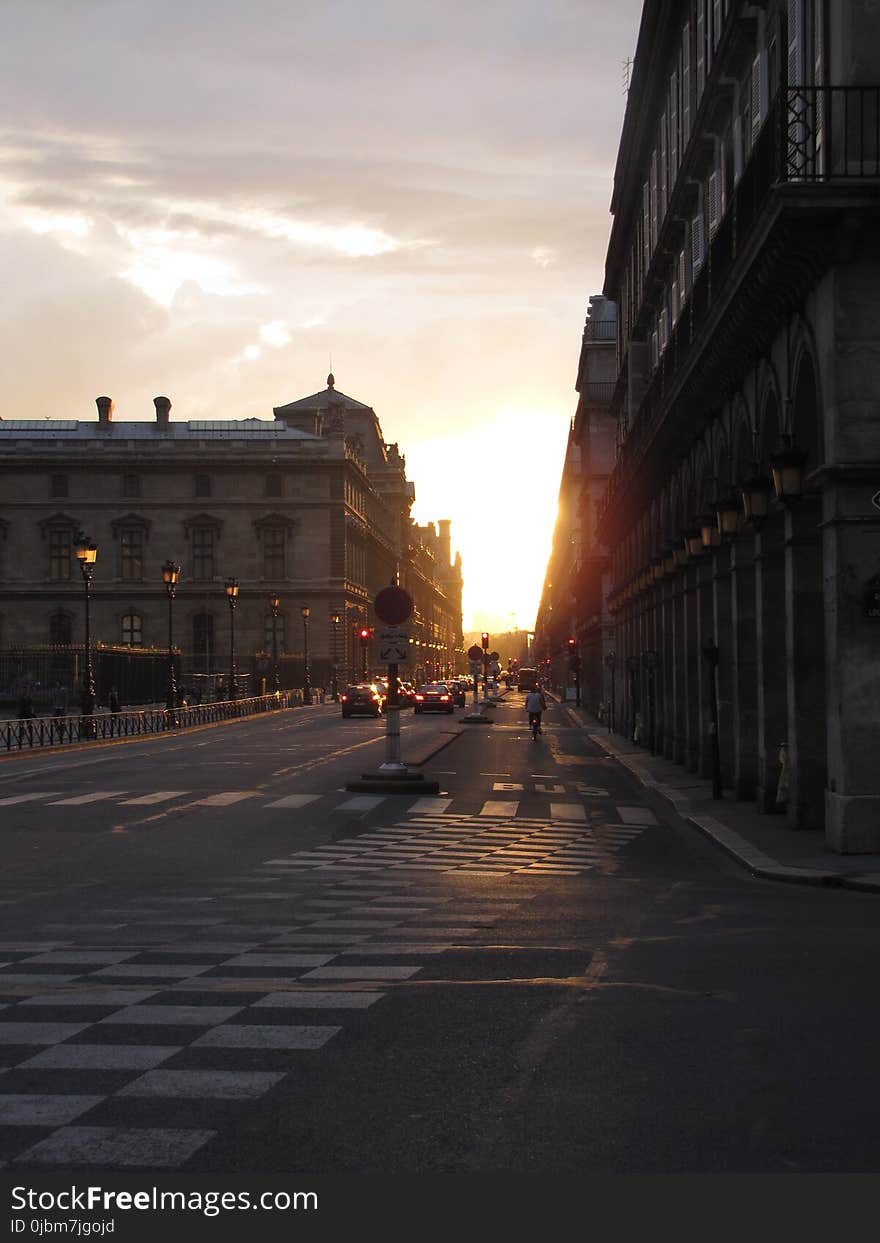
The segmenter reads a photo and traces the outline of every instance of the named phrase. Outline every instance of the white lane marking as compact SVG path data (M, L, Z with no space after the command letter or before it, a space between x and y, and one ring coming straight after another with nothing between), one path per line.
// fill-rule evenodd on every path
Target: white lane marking
M654 825L658 823L654 814L649 808L641 806L622 806L616 805L616 810L623 824L638 825Z
M55 801L49 803L50 806L79 806L113 798L117 798L126 792L121 790L116 791L112 790L110 791L92 792L92 793Z
M60 1128L18 1156L15 1160L36 1165L87 1165L95 1167L113 1166L174 1168L181 1165L216 1135L216 1131L178 1128L153 1128L95 1127L70 1125Z
M535 782L535 791L538 792L552 794L565 794L565 789L564 785L551 783Z
M493 792L507 791L509 792L518 791L522 792L524 788L522 783L506 782L493 782L492 788Z
M558 803L551 802L550 807L550 814L553 819L566 820L575 820L586 821L586 811L582 804Z
M209 806L227 806L244 800L250 798L258 796L260 792L256 790L250 790L248 791L228 791L208 796L202 799L196 801L194 805Z
M9 806L15 804L42 799L47 799L52 798L60 792L52 791L44 791L42 792L22 794L0 798L0 806Z
M151 1070L117 1091L116 1096L123 1096L193 1099L223 1099L227 1100L252 1099L261 1096L284 1078L283 1072L201 1070Z
M359 965L324 967L318 968L303 975L301 979L334 980L356 979L361 980L402 980L410 978L422 969L418 966L389 965L383 966L371 966Z
M121 801L121 805L152 805L187 795L190 791L182 790L168 790Z
M380 991L361 992L346 991L292 990L269 994L252 1003L252 1008L299 1009L365 1009L386 995Z
M251 1024L241 1025L228 1023L213 1027L195 1040L190 1047L241 1048L264 1049L319 1049L342 1029L338 1026L257 1025Z
M319 799L321 795L297 794L292 794L265 805L268 808L298 808L303 807Z
M506 816L511 817L515 816L519 805L518 801L511 801L491 800L484 803L479 813L482 816Z
M339 811L352 811L369 810L377 806L384 801L384 795L377 796L365 795L358 795L337 806L334 810Z
M426 797L418 800L411 806L407 810L406 814L419 814L433 811L438 814L443 814L450 805L453 799L443 799Z

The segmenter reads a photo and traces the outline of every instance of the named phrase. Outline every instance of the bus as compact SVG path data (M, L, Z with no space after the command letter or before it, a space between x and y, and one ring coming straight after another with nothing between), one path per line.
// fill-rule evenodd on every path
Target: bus
M527 667L520 667L518 671L518 678L517 689L520 691L530 691L538 688L539 684L539 673L537 668Z

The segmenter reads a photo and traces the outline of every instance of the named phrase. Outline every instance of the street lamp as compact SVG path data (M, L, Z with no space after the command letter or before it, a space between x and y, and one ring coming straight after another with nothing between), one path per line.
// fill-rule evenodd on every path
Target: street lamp
M303 705L312 703L311 693L309 648L308 639L308 627L310 612L309 606L303 605L301 611L303 622L304 660L303 691Z
M331 613L331 622L333 627L332 636L332 697L334 702L339 702L338 685L338 629L340 621L340 615L339 611L335 610Z
M90 624L90 592L92 576L97 555L97 549L93 542L79 532L75 544L75 554L82 572L85 592L85 619L84 660L81 711L83 717L88 718L83 732L91 736L95 736L95 723L93 719L96 696L96 690L92 662Z
M172 609L176 586L179 580L181 566L168 559L162 566L162 574L168 600L168 659L166 708L169 713L175 711L177 698L177 690L173 657L172 626Z
M270 600L270 607L272 618L272 649L273 671L273 691L277 696L280 692L280 677L278 659L277 624L281 601L277 595L273 595Z
M225 583L225 590L230 610L230 661L228 695L229 700L235 700L237 696L235 651L234 620L235 609L239 592L239 581L234 578L228 578Z

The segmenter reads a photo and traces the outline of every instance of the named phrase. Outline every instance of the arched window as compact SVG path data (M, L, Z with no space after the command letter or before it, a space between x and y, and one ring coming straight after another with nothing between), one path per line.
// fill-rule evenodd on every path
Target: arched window
M142 619L140 615L132 612L124 615L121 620L121 641L123 645L134 646L143 646Z

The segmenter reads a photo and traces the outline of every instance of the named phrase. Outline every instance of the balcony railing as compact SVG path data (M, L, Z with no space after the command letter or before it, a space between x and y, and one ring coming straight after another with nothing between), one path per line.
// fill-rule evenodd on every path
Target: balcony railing
M590 342L612 342L616 340L617 332L617 319L595 320L587 319L585 323L584 340Z
M880 178L880 86L794 86L788 88L782 135L784 156L781 179L788 182L804 181L808 182Z
M610 404L616 387L616 381L586 381L581 388L581 394L587 401L597 404Z

